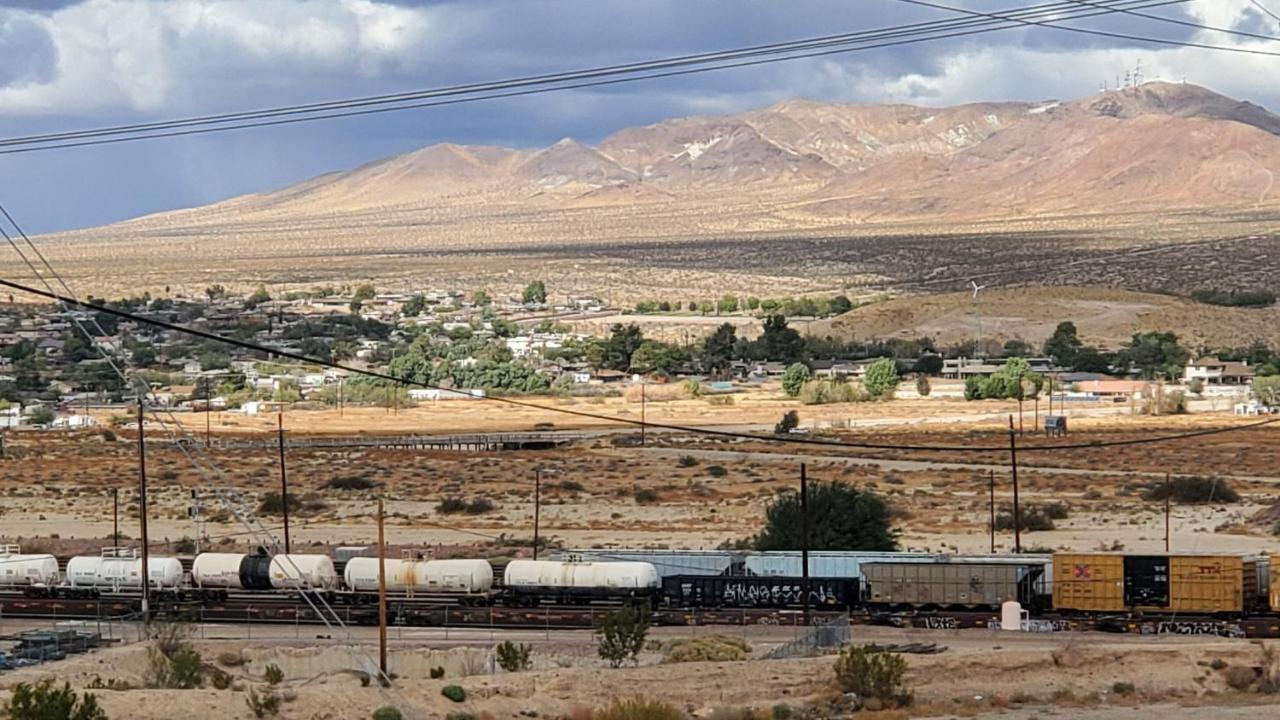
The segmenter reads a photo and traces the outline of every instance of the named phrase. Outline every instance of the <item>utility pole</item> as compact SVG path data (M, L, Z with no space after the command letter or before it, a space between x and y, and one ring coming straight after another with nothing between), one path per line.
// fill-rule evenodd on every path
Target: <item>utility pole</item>
M389 677L387 661L387 606L385 562L384 509L383 499L379 497L378 502L377 522L378 526L378 556L379 560L378 571L379 615L379 664L382 676L379 680L382 684Z
M540 488L541 468L535 468L535 486L534 509L533 548L532 554L533 560L537 560L539 545L540 500Z
M646 446L646 431L647 427L646 422L646 388L642 377L640 385L642 398L641 409L641 443L642 447Z
M344 383L345 377L340 375L338 385L338 405L340 417L344 417Z
M146 466L144 424L144 399L139 392L137 413L138 429L139 476L139 515L141 538L142 589L141 610L144 627L149 627L150 615L150 601L149 544L147 524Z
M1014 430L1012 414L1009 418L1010 455L1011 471L1013 487L1013 524L1015 540L1015 553L1021 553L1020 534L1020 518L1016 447L1016 435Z
M802 568L802 586L804 619L806 627L812 624L811 612L809 554L810 537L806 467L805 463L800 463L800 496L802 520L801 552Z
M990 539L990 549L993 555L996 551L996 543L995 534L996 530L995 515L995 483L994 470L989 470L989 517Z
M211 391L209 385L209 379L206 375L204 378L205 386L205 405L206 431L205 435L206 449L211 447L210 439L211 431L210 425L211 399Z
M1165 514L1165 552L1170 553L1170 525L1171 513L1170 500L1171 486L1170 475L1166 472L1165 485L1164 512Z
M281 498L285 554L289 554L291 550L289 530L287 474L285 459L285 442L283 426L283 413L278 411L278 440L279 464L281 483Z
M119 547L118 509L119 492L118 488L112 488L113 498L113 536L112 547Z

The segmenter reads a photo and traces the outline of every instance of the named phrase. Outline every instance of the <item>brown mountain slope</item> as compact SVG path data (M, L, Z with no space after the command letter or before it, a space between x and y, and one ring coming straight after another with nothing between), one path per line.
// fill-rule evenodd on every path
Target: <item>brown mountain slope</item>
M1073 320L1084 342L1116 350L1136 332L1171 330L1179 334L1184 344L1192 348L1214 348L1247 345L1259 339L1273 346L1280 344L1280 308L1248 309L1204 305L1175 296L1091 287L1026 287L983 290L976 305L970 293L948 293L924 297L912 296L864 306L831 320L811 323L806 332L821 336L830 335L844 340L930 337L943 346L972 340L981 327L981 336L999 343L1017 338L1039 346L1062 320Z
M151 216L118 226L68 235L103 240L124 232L132 239L201 238L213 243L225 232L260 243L321 241L328 244L385 242L395 250L427 250L463 244L479 247L618 238L677 239L760 233L849 233L851 224L998 221L1057 214L1280 208L1274 177L1280 170L1280 118L1261 108L1190 85L1154 83L1065 102L971 104L950 108L850 105L795 100L732 116L680 118L618 132L593 148L569 139L538 151L439 144L273 192L237 198L206 207ZM369 225L377 225L376 237L356 238Z

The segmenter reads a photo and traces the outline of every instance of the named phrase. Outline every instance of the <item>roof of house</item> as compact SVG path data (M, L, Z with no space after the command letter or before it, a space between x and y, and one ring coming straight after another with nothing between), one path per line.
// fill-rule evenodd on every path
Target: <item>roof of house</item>
M1133 394L1143 391L1151 384L1147 381L1135 380L1088 380L1077 384L1081 392L1104 394Z

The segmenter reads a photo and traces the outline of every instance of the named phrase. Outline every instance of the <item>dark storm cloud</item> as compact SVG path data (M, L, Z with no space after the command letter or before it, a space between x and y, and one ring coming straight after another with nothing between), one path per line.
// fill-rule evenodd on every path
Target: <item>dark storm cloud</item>
M461 2L346 0L92 0L52 3L0 1L0 53L11 60L0 66L0 137L406 90L565 70L935 20L954 16L892 0L649 0L468 0ZM1280 88L1273 82L1280 59L1155 47L1119 39L1026 27L987 34L686 77L278 129L35 154L0 156L0 200L20 211L30 227L45 230L89 225L274 187L439 141L537 146L567 135L594 142L623 127L694 113L732 112L799 96L836 101L940 103L1075 96L1091 92L1142 60L1148 77L1186 78L1271 107L1280 107ZM1247 0L1196 0L1146 12L1265 33L1280 33L1280 28ZM1078 23L1115 32L1229 44L1256 42L1130 16L1113 15ZM1018 0L941 0L988 13L1020 5Z

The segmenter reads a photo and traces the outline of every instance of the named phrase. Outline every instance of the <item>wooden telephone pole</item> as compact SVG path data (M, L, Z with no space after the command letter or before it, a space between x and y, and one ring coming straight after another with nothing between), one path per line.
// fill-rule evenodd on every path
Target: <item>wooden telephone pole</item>
M809 553L810 537L806 467L805 463L800 463L800 498L802 519L801 524L801 542L802 580L804 622L807 628L812 624L811 609L809 559Z
M281 484L281 499L283 522L283 529L285 554L289 554L291 550L289 527L288 500L287 474L285 458L285 442L283 426L283 413L278 411L278 439L279 465Z
M149 551L149 540L147 522L147 495L146 462L144 424L144 398L139 394L137 411L138 433L139 475L139 515L141 539L142 589L141 610L144 626L149 626L150 594Z
M1021 531L1020 524L1019 492L1017 470L1016 441L1017 436L1015 431L1012 414L1009 419L1010 457L1013 490L1013 523L1015 543L1014 553L1021 553L1020 533Z
M385 560L384 511L383 498L379 498L377 515L378 537L378 556L379 628L379 666L383 677L379 682L383 682L389 677L387 661L387 606Z

